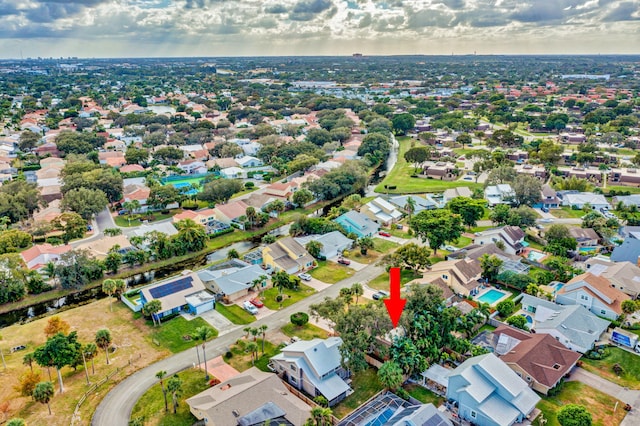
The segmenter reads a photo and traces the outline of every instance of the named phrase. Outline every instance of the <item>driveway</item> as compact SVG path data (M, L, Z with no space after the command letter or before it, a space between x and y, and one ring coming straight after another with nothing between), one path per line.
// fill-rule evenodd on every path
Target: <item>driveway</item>
M215 310L211 310L201 314L197 316L188 315L182 315L185 319L190 320L194 318L199 317L204 320L217 330L218 330L220 335L228 332L239 326L234 324L221 314Z

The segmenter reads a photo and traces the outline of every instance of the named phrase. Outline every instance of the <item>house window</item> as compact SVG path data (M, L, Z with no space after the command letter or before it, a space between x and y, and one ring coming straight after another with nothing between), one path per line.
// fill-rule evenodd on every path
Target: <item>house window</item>
M290 367L291 370L293 371L297 371L297 367L295 365L291 364Z
M471 414L471 417L475 419L477 417L477 413L475 411L471 411L470 416Z
M582 300L588 300L588 296L584 295L582 295L580 296Z
M444 274L442 275L442 279L448 280L448 275Z
M602 310L600 311L601 315L606 315L606 311L604 310Z
M297 381L295 377L290 377L291 384L292 383L297 385Z

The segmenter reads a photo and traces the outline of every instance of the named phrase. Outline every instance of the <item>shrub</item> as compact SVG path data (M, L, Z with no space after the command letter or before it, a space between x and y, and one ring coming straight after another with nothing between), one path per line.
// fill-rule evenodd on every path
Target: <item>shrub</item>
M290 319L291 323L299 327L303 326L308 323L309 319L309 315L303 312L296 312L290 316Z
M513 301L511 300L505 300L499 303L498 303L496 307L498 311L503 318L509 317L514 311L515 309L515 305Z
M246 189L251 189L255 187L255 183L253 182L246 182L244 185Z
M616 375L620 376L621 375L624 373L624 369L623 368L619 363L615 363L612 367L612 369Z
M551 397L554 396L558 395L562 390L564 386L564 378L562 378L556 385L548 391L547 396Z

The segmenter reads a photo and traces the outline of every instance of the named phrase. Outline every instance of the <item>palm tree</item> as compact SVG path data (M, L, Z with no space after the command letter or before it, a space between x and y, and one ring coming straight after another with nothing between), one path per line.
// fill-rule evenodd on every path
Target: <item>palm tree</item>
M157 313L161 311L162 307L161 300L156 299L147 303L143 306L142 311L143 315L147 316L151 316L154 326L156 325L156 321ZM157 320L157 324L160 324L160 319L158 316Z
M252 363L252 365L255 365L255 360L257 359L258 345L256 342L250 342L246 345L245 350L251 353Z
M199 346L199 337L194 331L190 336L193 341L195 342L195 346L197 355L198 363L198 369L200 365Z
M182 381L176 373L174 376L169 379L167 386L169 392L171 392L172 396L174 410L174 414L177 413L178 401L179 396L181 396L182 392Z
M31 372L33 372L33 362L35 362L35 357L34 359L33 353L28 353L30 354L26 354L23 358L23 365L31 367L30 368Z
M261 331L257 328L251 328L250 332L253 337L253 341L256 342L257 340L257 336L260 332Z
M53 383L49 381L44 381L46 382L41 382L36 385L33 392L33 397L36 401L47 405L50 416L52 414L50 406L50 401L53 397L55 393Z
M375 245L373 239L370 237L366 236L359 238L356 242L357 246L359 246L361 254L366 256L369 249L373 249Z
M322 407L314 407L311 411L311 418L306 421L305 426L327 426L332 424L331 418L333 413L331 409Z
M49 278L54 280L54 284L57 285L57 274L56 267L55 263L50 261L45 264L44 270L47 275Z
M106 358L106 362L107 366L110 363L108 354L108 350L112 341L112 337L110 331L107 329L101 329L96 332L95 341L96 345L105 351Z
M245 334L245 339L249 339L248 338L251 332L252 327L248 326L244 328L243 327L243 331L247 334Z
M491 307L488 303L480 302L479 303L477 309L480 314L485 318L485 321L488 321L489 318L491 313Z
M356 299L355 302L356 306L358 304L359 296L363 295L364 291L363 287L361 283L353 283L351 287L351 291L352 295L354 295Z
M210 327L206 326L202 326L195 329L195 335L197 336L198 340L202 340L202 347L203 359L205 371L205 378L208 382L209 377L207 365L206 352L206 341L211 339L213 336L213 332Z
M163 380L167 373L166 371L161 370L156 373L155 377L159 379L159 381L162 391L164 398L165 412L169 412L168 411L167 390L165 389Z
M123 203L123 207L126 211L127 209L128 216L129 226L131 226L130 222L135 211L137 211L141 206L140 202L137 200L131 200Z
M251 206L250 206L246 208L245 215L251 227L253 227L258 216L257 212L255 208Z
M103 281L102 287L102 291L110 297L115 293L116 289L116 285L115 280L111 279L107 279ZM110 307L110 311L113 312L112 308L113 300L111 300Z
M262 336L262 354L264 355L265 350L264 350L266 335L266 330L268 329L268 325L264 324L259 327L259 331L261 332Z
M204 248L206 240L206 231L204 227L191 219L185 219L178 222L176 225L179 231L176 237L178 240L184 244L187 251L199 251Z
M406 202L403 208L407 212L408 216L408 219L411 220L411 216L415 211L416 204L415 200L411 197L409 196L406 200Z
M95 343L87 343L84 347L83 349L84 353L86 359L91 361L92 369L92 375L96 374L95 373L95 368L94 361L95 357L97 354L97 347Z

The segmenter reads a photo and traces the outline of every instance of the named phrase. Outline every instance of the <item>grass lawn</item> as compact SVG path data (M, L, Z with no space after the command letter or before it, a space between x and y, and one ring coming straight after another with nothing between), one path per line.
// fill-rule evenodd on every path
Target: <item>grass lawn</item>
M378 380L376 370L372 368L367 368L369 369L353 374L351 387L354 389L354 393L353 393L333 408L333 414L338 418L342 418L349 414L370 398L382 390L383 387Z
M183 338L189 336L199 327L206 326L212 329L214 333L214 339L218 335L217 331L201 318L195 318L189 322L181 316L178 317L171 319L157 327L155 327L149 337L152 343L156 345L167 349L174 353L178 353L195 346L195 341Z
M418 178L411 177L415 170L414 165L407 163L404 157L404 153L411 147L412 141L418 143L409 137L398 137L399 146L398 159L393 169L389 171L384 179L374 190L379 193L386 193L385 185L396 186L396 189L388 192L391 193L412 193L441 192L447 189L462 186L467 186L472 189L483 186L472 182L460 181L444 181L432 179Z
M471 238L462 236L458 238L458 242L454 245L460 248L463 248L471 244L473 241Z
M583 368L587 370L622 386L634 389L640 389L640 363L637 355L623 350L616 347L610 347L606 349L609 354L607 357L601 360L593 360L582 357L583 364ZM621 376L617 376L614 372L612 367L616 364L618 364L623 368L623 372Z
M392 241L381 238L374 238L374 250L383 254L387 254L390 251L400 246L399 245L399 244Z
M317 261L318 266L309 272L311 276L323 282L333 284L354 275L355 271L348 266L329 261L321 261Z
M472 233L476 233L484 231L490 229L495 228L495 226L478 226L467 230L466 232Z
M423 387L416 384L404 385L404 389L413 397L425 404L432 403L435 407L439 407L445 400L445 398L441 397L433 392Z
M613 410L615 405L618 400L598 390L592 388L579 382L566 382L561 392L554 397L545 397L539 402L537 406L542 412L544 417L547 421L546 426L559 426L556 416L557 411L563 406L570 403L579 404L585 406L592 415L594 426L607 426L620 424L626 413L623 408L624 404L620 401L615 412ZM540 425L540 415L533 424Z
M170 394L167 395L169 409L169 413L164 413L164 400L161 388L159 384L152 387L144 393L142 397L138 400L132 411L131 419L135 419L143 416L145 425L174 426L189 426L198 421L190 412L185 400L208 388L203 370L190 369L177 374L182 380L182 395L179 399L177 414L173 413L172 399ZM165 386L168 379L168 376L165 380Z
M401 230L394 227L390 228L392 229L385 229L387 228L382 229L386 232L389 232L392 236L405 239L409 239L413 238L413 236L408 234L405 229L409 229L407 228Z
M231 196L231 199L233 199L252 192L253 192L260 188L256 186L252 187L254 188L246 189L244 189L241 191Z
M256 319L254 315L252 315L239 306L234 304L226 306L221 303L216 303L216 310L224 316L233 323L240 325L248 324L255 321Z
M278 310L282 307L287 307L315 293L315 289L300 283L298 290L288 289L284 289L283 292L284 298L281 304L276 301L276 297L278 294L278 289L273 288L263 291L261 299L267 308L273 310Z
M563 207L559 209L554 209L549 212L557 218L580 218L586 214L583 210L574 210L569 207Z
M640 187L624 186L610 186L608 185L606 189L608 191L614 190L617 191L628 191L632 194L636 194L640 193Z
M319 338L324 339L328 337L328 332L312 324L308 323L303 326L299 327L289 323L281 328L282 332L289 337L298 337L303 340L310 340L314 338Z
M478 335L484 331L489 331L491 332L495 330L497 328L489 324L485 324L479 328L477 332Z
M376 261L380 258L381 255L382 254L374 250L368 250L366 255L362 255L359 249L350 250L344 257L359 263L366 264L370 264Z
M545 251L545 247L540 244L536 242L531 238L529 236L525 236L525 240L529 245L529 247L535 249L539 250L543 252Z
M174 216L175 214L180 213L183 209L172 209L169 214L163 214L159 212L152 213L148 215L134 214L129 222L129 215L115 216L114 221L116 225L121 227L138 226L142 225L142 221L141 218L147 219L151 223L170 218Z
M254 337L248 337L251 340L243 339L238 340L236 344L232 345L230 349L233 355L229 358L224 358L226 362L240 372L244 371L254 366L265 372L269 372L270 371L267 366L270 358L280 352L280 348L268 341L264 341L264 355L262 352L262 339L258 338L256 342L258 345L258 359L252 363L252 358L250 353L246 351L247 343L251 341Z
M389 273L383 273L377 277L372 280L367 284L370 288L378 290L389 290ZM401 284L403 285L417 278L419 278L423 275L410 270L404 270L404 268L401 272Z

